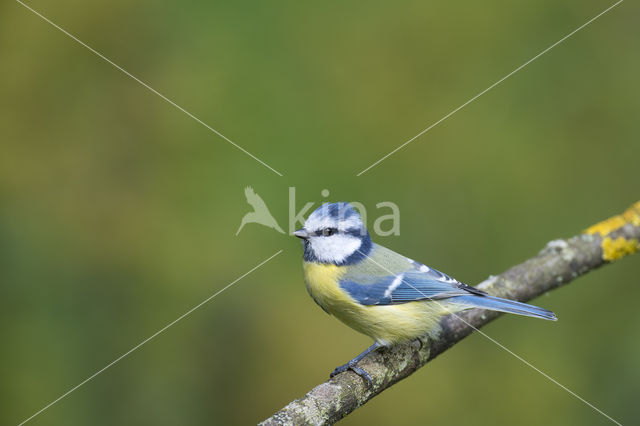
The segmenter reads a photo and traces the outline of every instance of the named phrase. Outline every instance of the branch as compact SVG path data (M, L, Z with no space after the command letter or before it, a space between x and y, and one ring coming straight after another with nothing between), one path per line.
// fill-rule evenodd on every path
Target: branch
M358 376L349 370L317 386L301 398L293 401L260 424L265 426L311 424L321 425L334 423L366 403L375 396L411 374L449 348L473 332L473 327L480 328L500 315L496 312L474 309L461 313L444 317L441 322L442 331L436 339L422 338L417 341L380 349L370 354L359 363L371 376L373 383L371 388ZM589 228L581 234L565 240L560 239L549 242L539 254L497 276L489 278L477 286L493 295L525 302L553 289L557 288L594 269L640 250L640 200L622 214L603 221Z

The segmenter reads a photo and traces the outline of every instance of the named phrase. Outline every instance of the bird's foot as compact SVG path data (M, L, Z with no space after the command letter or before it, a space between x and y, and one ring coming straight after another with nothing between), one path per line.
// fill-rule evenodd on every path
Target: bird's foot
M369 387L373 386L372 385L372 380L370 375L362 368L357 366L357 362L353 360L345 364L337 367L330 374L330 378L331 378L345 371L350 370L355 373L366 381Z

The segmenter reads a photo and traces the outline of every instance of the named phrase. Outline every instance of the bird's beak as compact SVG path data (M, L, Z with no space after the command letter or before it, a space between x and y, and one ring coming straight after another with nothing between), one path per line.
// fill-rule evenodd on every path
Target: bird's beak
M303 228L298 230L297 230L292 234L295 236L302 239L306 239L309 237L309 233Z

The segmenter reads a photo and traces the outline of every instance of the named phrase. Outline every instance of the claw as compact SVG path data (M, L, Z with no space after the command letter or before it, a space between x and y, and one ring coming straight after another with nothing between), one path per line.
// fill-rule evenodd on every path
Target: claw
M355 373L366 381L369 387L373 386L372 385L372 380L370 375L362 368L357 366L357 362L349 362L349 363L336 367L330 374L330 379L337 375L345 371L350 370Z
M373 386L372 385L372 380L370 375L362 368L357 366L358 362L368 354L376 349L382 345L380 343L376 342L366 350L351 360L346 364L336 367L330 374L330 379L337 375L347 370L351 370L366 381L369 387Z
M330 378L332 378L337 375L349 369L349 365L347 362L347 364L340 366L336 367L330 374Z
M365 370L360 367L356 366L353 366L349 368L366 381L369 387L372 387L372 381L371 377Z

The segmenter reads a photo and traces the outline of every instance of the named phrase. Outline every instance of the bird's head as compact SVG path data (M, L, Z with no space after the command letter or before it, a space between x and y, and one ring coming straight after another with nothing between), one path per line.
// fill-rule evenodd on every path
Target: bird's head
M363 259L369 254L372 244L370 236L363 223L359 214L353 206L346 202L338 202L336 203L325 203L313 212L307 219L302 229L295 231L294 235L303 240L304 254L305 261L328 264L343 265L356 263Z

